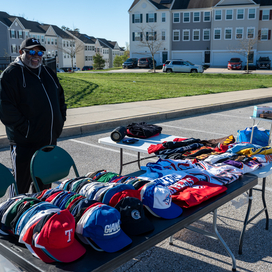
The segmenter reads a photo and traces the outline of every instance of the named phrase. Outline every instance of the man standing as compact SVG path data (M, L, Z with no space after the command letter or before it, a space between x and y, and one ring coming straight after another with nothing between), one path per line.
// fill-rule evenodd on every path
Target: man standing
M20 54L4 71L0 77L0 118L6 129L6 133L10 143L11 157L13 172L18 188L19 193L28 193L32 180L30 174L30 162L32 157L36 150L46 145L56 145L57 139L61 134L66 117L66 107L63 90L54 72L49 68L42 64L42 57L46 48L41 45L39 41L33 38L28 38L21 43L19 52ZM47 187L39 183L41 190Z

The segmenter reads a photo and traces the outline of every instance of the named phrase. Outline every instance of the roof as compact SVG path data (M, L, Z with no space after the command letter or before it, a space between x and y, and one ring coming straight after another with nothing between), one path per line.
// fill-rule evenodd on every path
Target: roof
M147 0L152 4L157 8L160 9L169 9L171 7L172 3L175 0ZM139 2L141 1L139 0L134 0L134 1L129 9L130 10Z
M176 0L173 5L172 9L186 9L203 8L209 8L215 6L221 0Z
M69 32L83 42L83 43L88 44L95 44L96 38L92 37L94 36L88 36L90 35L80 33L77 31L72 31L70 30Z

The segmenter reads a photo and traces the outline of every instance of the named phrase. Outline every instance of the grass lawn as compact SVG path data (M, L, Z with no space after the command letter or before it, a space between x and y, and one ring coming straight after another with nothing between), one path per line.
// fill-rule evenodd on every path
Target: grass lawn
M240 74L188 74L144 73L59 73L58 77L65 92L65 97L68 108L75 108L95 105L112 104L139 101L152 100L177 97L198 95L251 89L272 87L272 75Z

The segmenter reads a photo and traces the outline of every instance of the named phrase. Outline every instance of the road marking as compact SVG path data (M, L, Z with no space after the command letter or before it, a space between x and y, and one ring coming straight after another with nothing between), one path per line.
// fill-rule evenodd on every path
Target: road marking
M199 130L191 129L182 127L172 126L162 124L158 124L164 127L174 128L184 130L199 132L203 133L214 134L222 136L226 136L226 134L218 133L214 132L210 132Z

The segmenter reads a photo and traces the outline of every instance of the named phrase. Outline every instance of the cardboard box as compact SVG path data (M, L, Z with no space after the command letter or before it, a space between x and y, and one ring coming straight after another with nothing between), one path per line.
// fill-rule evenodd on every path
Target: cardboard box
M272 113L272 107L270 106L254 106L253 115L253 117L260 117L260 114L268 114Z

